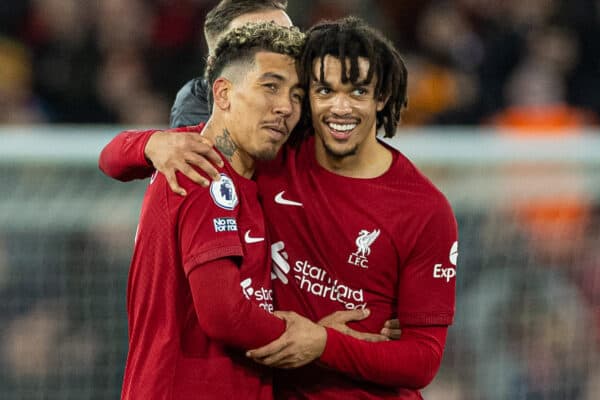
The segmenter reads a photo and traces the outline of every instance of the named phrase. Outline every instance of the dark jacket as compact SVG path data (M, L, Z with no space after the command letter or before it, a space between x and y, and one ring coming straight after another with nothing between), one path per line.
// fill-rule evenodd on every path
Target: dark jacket
M170 121L170 126L174 128L176 127L197 125L201 122L206 122L209 118L210 114L208 102L208 83L202 78L194 78L185 84L178 92L171 110Z

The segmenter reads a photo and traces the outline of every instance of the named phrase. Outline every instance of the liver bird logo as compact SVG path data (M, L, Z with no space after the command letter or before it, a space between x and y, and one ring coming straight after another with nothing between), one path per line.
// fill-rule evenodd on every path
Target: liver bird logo
M355 242L357 246L357 250L356 255L362 257L367 257L371 251L370 247L372 243L376 240L380 233L380 229L375 229L371 232L364 229L360 231L358 236Z

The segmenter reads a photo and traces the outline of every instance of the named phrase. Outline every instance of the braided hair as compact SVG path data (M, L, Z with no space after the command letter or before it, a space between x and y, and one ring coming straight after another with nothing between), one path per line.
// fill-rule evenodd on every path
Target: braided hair
M358 59L363 57L369 60L369 68L366 80L359 83L369 84L375 76L377 80L374 95L376 99L387 100L383 109L377 113L377 130L383 126L385 133L385 137L393 137L401 118L401 112L407 105L407 69L399 53L392 43L376 30L357 17L348 17L333 21L323 21L310 28L306 33L307 40L300 61L300 80L304 87L309 87L310 82L314 80L324 83L324 59L327 54L342 60L349 60L349 71L346 62L342 62L341 82L357 84L360 73ZM320 60L320 68L317 76L313 70L314 60ZM304 125L311 119L305 114ZM309 106L304 109L309 110Z

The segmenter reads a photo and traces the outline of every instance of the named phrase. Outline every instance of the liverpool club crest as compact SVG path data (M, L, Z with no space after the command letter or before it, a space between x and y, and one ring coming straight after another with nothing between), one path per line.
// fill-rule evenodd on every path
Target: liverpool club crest
M357 247L357 250L349 255L348 262L349 264L361 267L362 268L368 268L368 256L370 255L371 251L370 247L380 234L380 230L375 228L372 232L362 229L359 233L355 243Z

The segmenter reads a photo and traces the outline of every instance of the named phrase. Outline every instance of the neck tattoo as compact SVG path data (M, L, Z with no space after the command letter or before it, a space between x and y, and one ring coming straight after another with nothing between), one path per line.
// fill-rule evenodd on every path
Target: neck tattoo
M229 162L231 162L233 155L237 149L235 143L231 140L231 136L227 129L224 129L222 135L215 137L215 145L218 150L226 157Z

